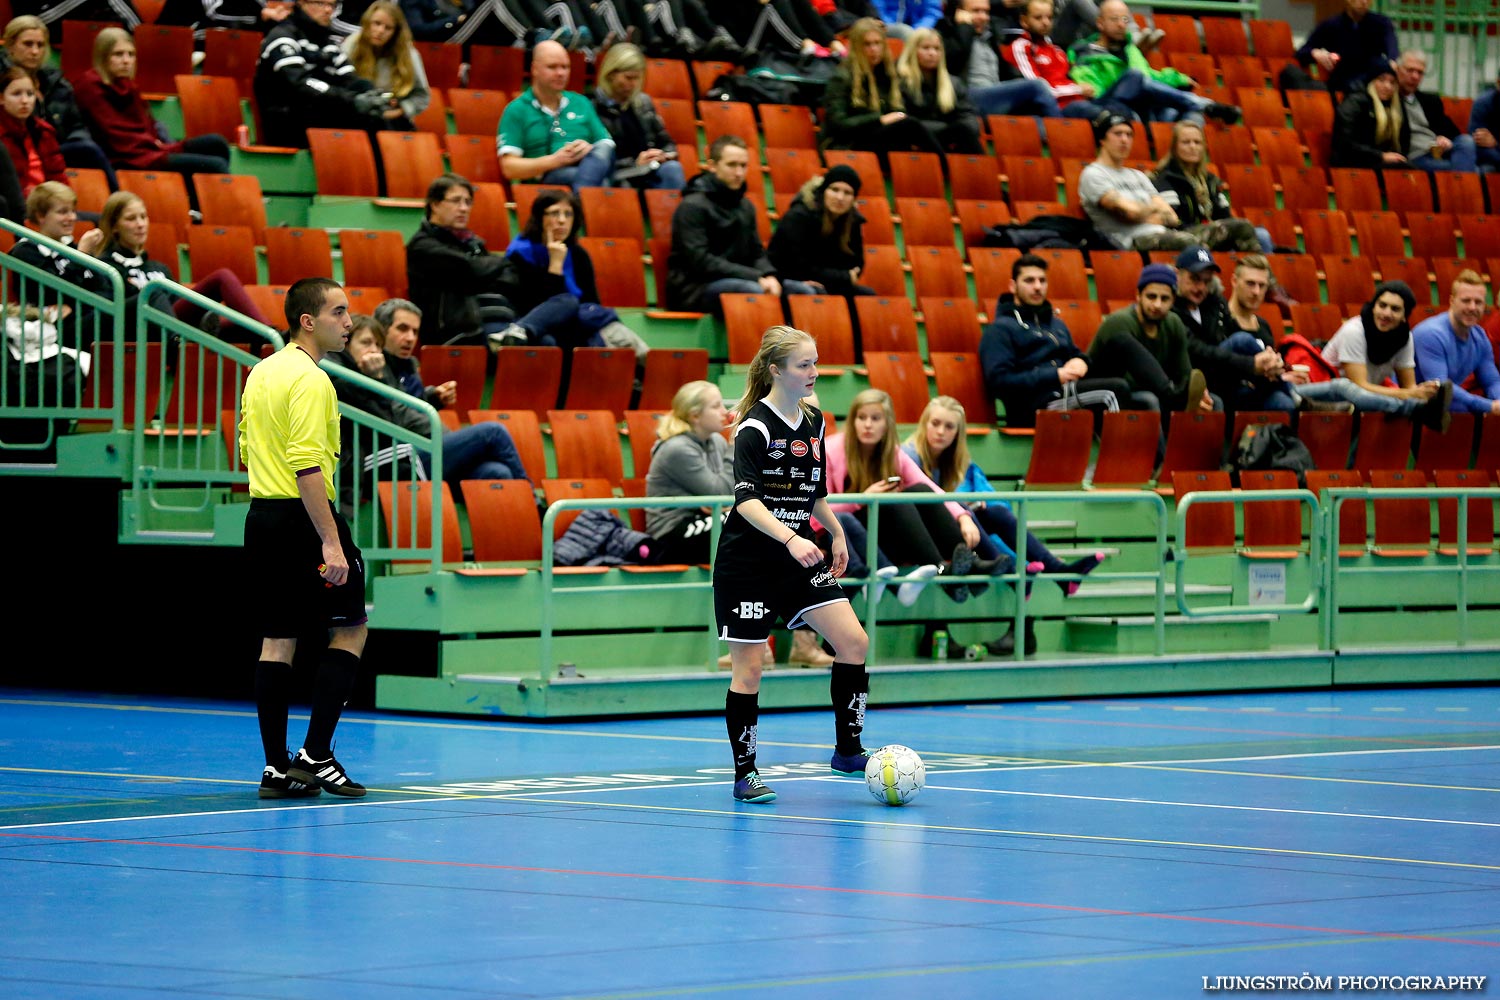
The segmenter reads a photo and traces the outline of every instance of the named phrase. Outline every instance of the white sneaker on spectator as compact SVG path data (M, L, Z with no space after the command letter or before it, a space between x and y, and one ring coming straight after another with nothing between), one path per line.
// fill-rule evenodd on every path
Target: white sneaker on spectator
M909 575L912 579L900 585L897 591L897 597L898 603L905 607L910 607L915 603L928 581L938 575L939 569L938 565L929 564L913 568Z

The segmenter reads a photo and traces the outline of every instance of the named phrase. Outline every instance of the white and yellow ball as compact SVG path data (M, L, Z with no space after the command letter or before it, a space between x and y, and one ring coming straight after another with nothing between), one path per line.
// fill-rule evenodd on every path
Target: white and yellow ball
M876 799L886 805L901 806L914 799L925 783L925 766L919 755L908 747L893 743L870 752L865 772L867 787Z

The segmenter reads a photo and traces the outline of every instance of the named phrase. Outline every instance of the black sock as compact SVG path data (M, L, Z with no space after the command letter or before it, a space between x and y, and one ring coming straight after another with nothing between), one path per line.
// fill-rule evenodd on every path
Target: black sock
M257 663L255 678L255 694L259 727L266 763L284 773L287 766L287 719L289 707L292 668L289 664L276 661L262 660Z
M742 779L756 769L756 754L758 730L758 694L741 693L730 690L726 696L726 725L734 758L736 780Z
M350 651L331 647L325 650L318 669L309 724L304 744L308 756L315 760L325 760L332 756L331 742L343 708L352 692L360 662L359 657Z
M836 751L842 754L855 754L862 750L861 740L868 695L869 679L864 664L853 664L836 661L832 666L830 680L830 695L834 714L836 734Z

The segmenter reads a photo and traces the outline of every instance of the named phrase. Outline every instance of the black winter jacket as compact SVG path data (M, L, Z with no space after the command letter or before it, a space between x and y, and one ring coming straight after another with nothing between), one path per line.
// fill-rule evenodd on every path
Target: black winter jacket
M306 128L364 127L380 119L361 112L355 106L355 95L374 89L374 84L357 76L333 31L312 21L299 8L266 34L254 75L254 93L259 106L267 144L303 148L307 147Z
M1231 210L1228 193L1220 179L1211 172L1207 174L1206 183L1209 196L1210 214L1204 214L1191 181L1174 161L1151 175L1155 188L1165 194L1175 194L1177 198L1165 198L1176 212L1183 227L1231 217Z
M672 247L668 262L667 307L676 310L710 311L710 305L701 298L702 289L709 283L722 278L737 278L752 281L777 272L759 237L753 204L744 198L744 189L730 190L708 172L693 178L685 187L683 200L674 212L672 223Z
M659 149L674 152L677 148L648 95L640 94L635 106L624 106L609 99L602 91L596 89L592 97L594 107L601 121L615 142L616 166L632 165L640 153L648 149Z
M1232 352L1221 345L1228 337L1239 331L1229 318L1227 301L1220 295L1211 291L1205 298L1199 309L1201 320L1192 316L1186 299L1179 297L1174 302L1173 309L1183 321L1188 333L1187 348L1193 366L1203 371L1211 390L1222 396L1238 383L1256 377L1253 356Z
M852 102L852 79L846 66L839 68L827 85L824 104L825 116L821 139L823 148L842 149L863 149L875 147L875 137L881 129L880 116L897 109L890 103L891 78L882 65L874 68L875 91L879 102L879 108L855 106Z
M1390 149L1377 146L1375 140L1376 123L1373 98L1364 90L1356 90L1347 95L1336 110L1333 130L1331 164L1335 167L1360 167L1378 169L1388 166L1383 159L1383 153L1388 151L1401 152L1404 156L1411 147L1410 121L1403 115L1396 148Z
M854 284L849 273L852 268L863 267L864 249L862 230L864 219L857 209L850 208L854 218L848 253L842 250L835 239L822 234L822 206L816 205L816 191L808 191L795 199L781 218L769 244L768 253L778 275L784 279L819 282L832 295L852 294Z
M1010 292L1000 296L994 314L995 318L985 329L980 340L979 355L987 390L1004 403L1007 423L1012 426L1032 426L1036 411L1060 395L1061 387L1056 370L1072 359L1086 356L1073 341L1065 324L1054 315L1050 302L1031 308L1018 305Z
M642 562L637 550L651 540L651 536L631 529L612 513L601 509L588 509L581 512L554 545L554 565L616 565Z
M451 230L424 220L408 242L406 248L410 296L423 312L423 343L443 344L458 336L475 335L481 330L479 309L474 297L485 292L510 297L518 291L513 265L504 257L490 254L482 240L475 236L464 242Z

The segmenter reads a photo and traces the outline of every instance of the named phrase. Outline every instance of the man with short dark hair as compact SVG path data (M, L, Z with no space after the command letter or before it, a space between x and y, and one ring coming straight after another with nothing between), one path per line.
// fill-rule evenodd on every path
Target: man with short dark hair
M356 75L331 27L335 6L334 0L298 0L295 10L266 34L254 75L254 93L261 112L262 132L258 141L268 145L307 148L307 128L352 128L374 133L386 127L384 112L393 105L371 82Z
M705 170L687 183L682 201L674 211L666 293L668 309L720 313L719 296L726 293L813 294L818 290L805 282L789 280L782 284L760 238L753 204L745 198L745 181L750 157L746 141L736 136L725 135L716 139L710 148Z
M1099 154L1096 160L1083 169L1078 182L1078 197L1087 216L1101 236L1120 249L1178 249L1201 245L1201 241L1191 233L1174 229L1181 220L1144 172L1126 166L1134 139L1134 125L1126 116L1106 111L1092 123Z
M1025 254L1013 263L1010 290L1000 296L980 342L979 354L987 391L1003 402L1007 426L1026 427L1035 425L1035 412L1061 397L1069 384L1080 394L1097 390L1114 391L1117 401L1128 396L1128 386L1120 379L1090 377L1088 356L1075 344L1066 325L1056 316L1048 299L1048 262L1036 254Z
M428 343L482 342L488 334L505 331L516 318L508 297L518 279L507 257L489 253L484 241L467 228L473 205L474 186L459 174L441 174L428 188L424 220L406 245L409 291L427 322Z
M1296 62L1283 68L1278 81L1281 90L1328 90L1341 95L1364 84L1364 75L1378 57L1393 62L1399 57L1394 23L1383 15L1371 12L1372 0L1345 0L1345 10L1316 25L1296 54ZM1313 79L1308 72L1315 64L1324 76L1322 81Z
M308 797L325 790L344 797L362 797L367 789L350 779L332 752L332 739L344 705L352 692L366 638L365 575L361 555L337 506L336 471L341 446L337 397L329 376L317 364L327 354L344 349L352 325L346 296L340 286L328 278L305 278L293 284L286 295L288 345L250 370L242 397L238 454L249 475L250 504L244 527L248 593L255 596L263 641L255 678L257 712L265 759L259 794L263 798ZM299 637L325 628L331 638L318 666L307 733L302 747L289 759L286 744L293 660Z
M543 41L534 46L531 64L531 84L506 106L498 127L497 148L502 173L511 182L535 181L580 188L606 186L614 164L614 140L600 120L590 99L565 89L571 72L571 60L567 50L555 41Z
M1156 410L1213 410L1214 401L1201 371L1193 368L1188 354L1186 328L1172 308L1177 286L1176 270L1167 264L1150 264L1144 267L1138 280L1136 302L1105 317L1088 352L1095 374L1123 378L1130 387L1130 398L1136 408Z
M1463 270L1455 278L1451 287L1449 309L1418 324L1412 331L1418 381L1451 381L1453 385L1452 411L1500 414L1500 373L1496 366L1493 346L1479 323L1485 311L1485 287L1482 277L1472 270ZM1460 387L1472 374L1483 393L1473 393Z
M1061 117L1091 119L1108 109L1130 119L1135 115L1124 103L1101 101L1093 84L1076 82L1070 78L1070 64L1065 47L1050 36L1054 17L1052 0L1024 0L1019 12L1018 27L1003 32L1001 53L1005 61L1022 78L1044 83L1059 106Z

